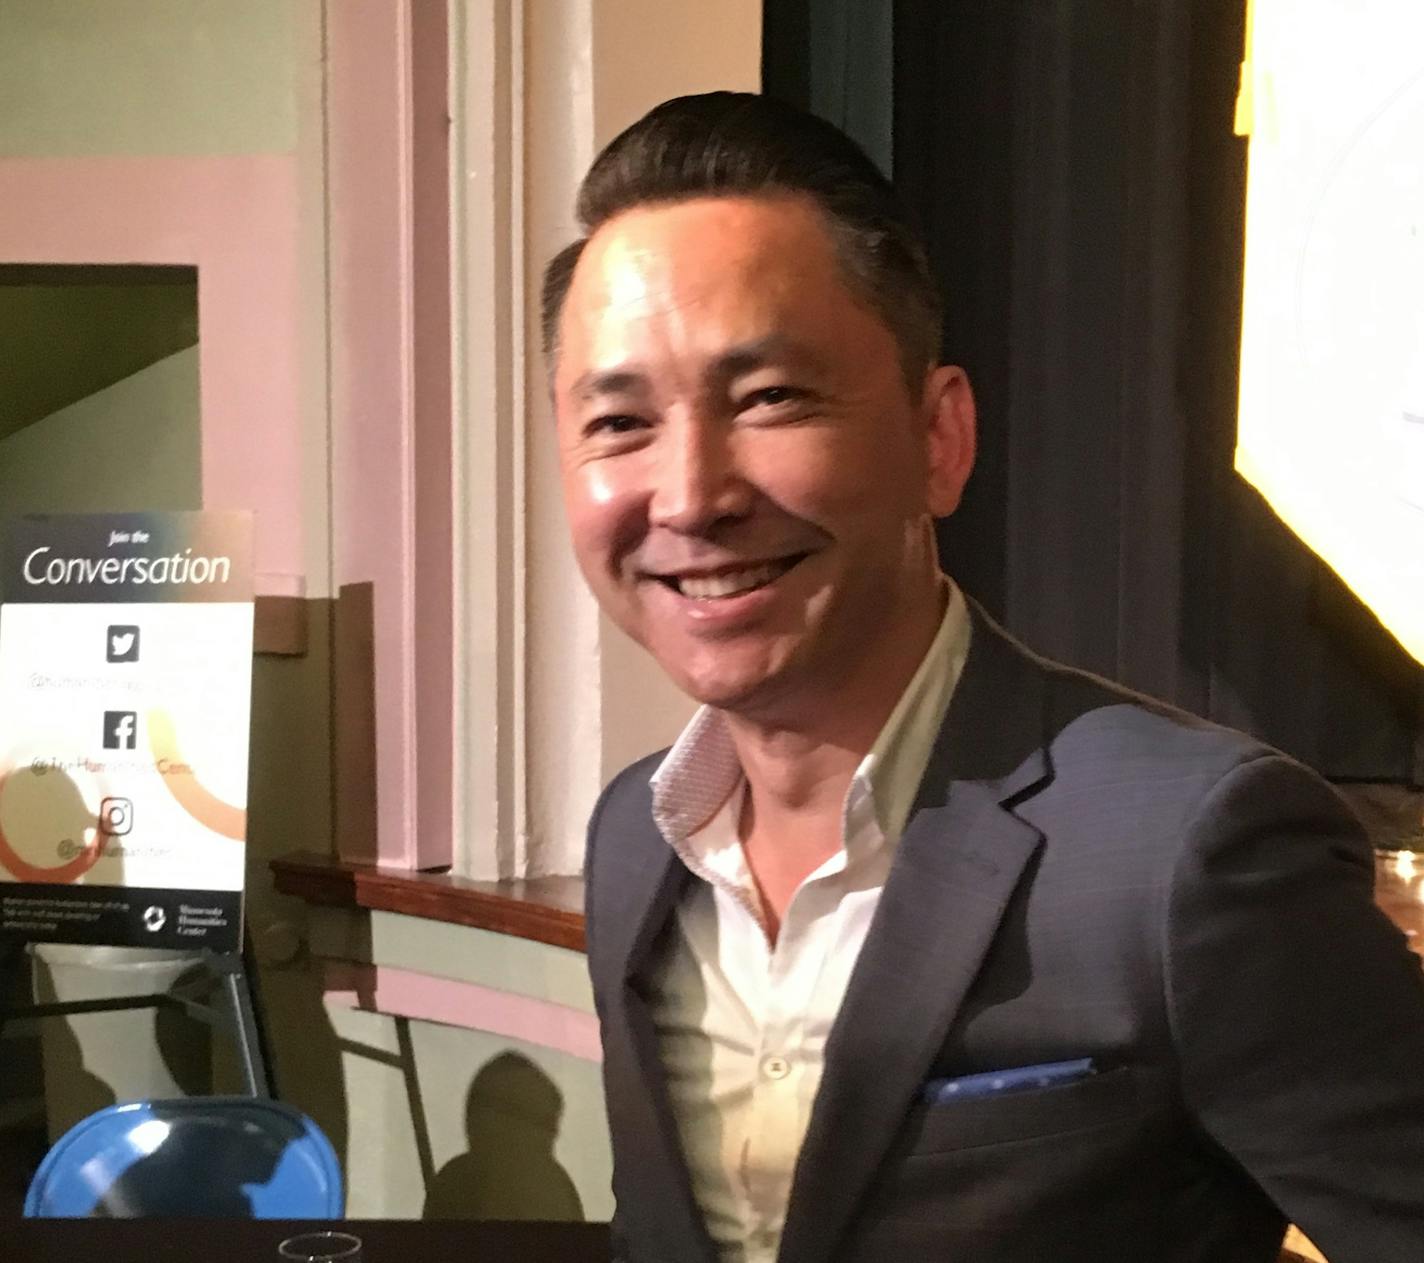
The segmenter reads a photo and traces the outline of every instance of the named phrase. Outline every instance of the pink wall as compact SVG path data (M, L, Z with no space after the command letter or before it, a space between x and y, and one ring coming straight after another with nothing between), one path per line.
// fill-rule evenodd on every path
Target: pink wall
M440 0L376 0L328 9L327 79L332 399L333 568L337 593L338 685L335 700L337 846L343 858L410 868L444 867L451 863L453 830L452 521L447 15Z
M258 574L299 575L304 571L300 444L298 202L295 156L266 154L210 157L94 157L59 159L0 159L0 260L19 263L186 264L198 266L202 424L202 479L204 507L255 509Z
M323 972L323 988L327 1001L341 1006L484 1031L560 1051L588 1061L601 1061L601 1049L596 1016L555 1003L469 983L460 982L396 968L343 961L326 962Z

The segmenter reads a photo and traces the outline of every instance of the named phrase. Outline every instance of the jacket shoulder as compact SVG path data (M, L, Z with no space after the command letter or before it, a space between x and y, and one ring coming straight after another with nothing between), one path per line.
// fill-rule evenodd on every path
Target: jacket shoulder
M1026 646L978 610L977 634L995 643L994 649L1040 682L1046 743L1059 750L1090 733L1094 741L1116 738L1122 745L1122 752L1168 759L1199 758L1226 766L1279 752L1246 734L1201 717L1172 704L1086 670L1055 661Z
M652 800L651 780L667 753L666 748L635 761L614 775L602 791L591 815L590 834L596 829L606 814L621 819L625 812L650 813Z

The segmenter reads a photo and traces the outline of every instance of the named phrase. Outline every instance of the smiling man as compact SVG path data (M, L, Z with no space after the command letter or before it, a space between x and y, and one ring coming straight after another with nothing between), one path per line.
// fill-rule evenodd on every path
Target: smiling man
M1254 743L1030 655L939 573L932 523L955 510L974 458L974 404L964 372L938 364L939 312L923 251L886 181L833 127L760 97L722 93L667 102L611 143L586 177L578 204L585 235L550 263L543 307L566 503L579 565L602 606L702 708L672 750L629 768L604 793L589 829L588 957L601 1017L622 1257L641 1262L957 1259L1038 1261L1273 1260L1289 1215L1342 1262L1417 1259L1424 1240L1423 988L1417 963L1370 901L1370 848L1329 790L1306 771Z

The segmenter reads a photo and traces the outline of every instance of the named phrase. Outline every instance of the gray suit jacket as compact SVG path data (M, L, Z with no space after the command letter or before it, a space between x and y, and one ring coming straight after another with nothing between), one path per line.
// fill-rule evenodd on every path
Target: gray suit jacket
M1029 654L976 610L972 649L827 1047L825 1072L796 1169L779 1260L789 1263L952 1259L957 1263L1263 1263L1276 1257L1286 1216L1299 1223L1335 1263L1416 1263L1424 1257L1424 975L1400 935L1372 904L1372 852L1353 817L1315 775L1258 744ZM715 1257L691 1191L640 981L669 928L687 873L651 822L649 781L657 756L628 768L606 790L589 825L588 958L602 1027L620 1248L632 1263L705 1263ZM1092 1056L1100 1073L1067 1085L926 1106L920 1091L933 1078Z

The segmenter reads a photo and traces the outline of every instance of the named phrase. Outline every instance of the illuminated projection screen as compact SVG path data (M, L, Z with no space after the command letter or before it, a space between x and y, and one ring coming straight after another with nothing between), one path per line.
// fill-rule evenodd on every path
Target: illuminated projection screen
M1415 658L1424 661L1424 0L1253 0L1238 129L1250 134L1240 406L1236 469L1263 493L1283 520L1338 573Z

